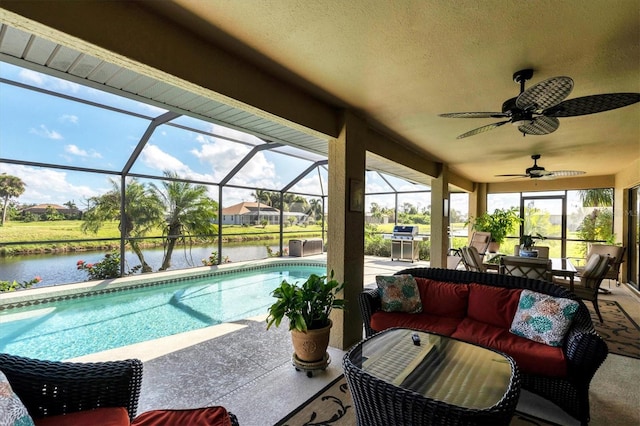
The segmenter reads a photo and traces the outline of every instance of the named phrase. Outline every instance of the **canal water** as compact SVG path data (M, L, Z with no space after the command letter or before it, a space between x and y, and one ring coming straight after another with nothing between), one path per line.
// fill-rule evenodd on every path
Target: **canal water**
M96 263L104 258L105 251L93 251L56 254L40 254L0 257L0 280L22 282L31 280L38 275L42 280L37 287L88 281L88 275L86 271L77 269L77 261L82 260L88 263ZM208 259L213 251L217 251L217 247L193 247L189 249L175 248L171 260L171 270L203 266L202 259ZM228 257L229 261L234 262L263 259L268 257L266 244L261 245L249 245L223 246L223 257ZM156 248L143 250L146 262L152 267L153 271L157 271L161 264L164 252L162 248ZM133 253L127 252L125 258L127 262L127 267L131 268L139 264L139 260ZM279 246L268 245L275 253L279 250Z

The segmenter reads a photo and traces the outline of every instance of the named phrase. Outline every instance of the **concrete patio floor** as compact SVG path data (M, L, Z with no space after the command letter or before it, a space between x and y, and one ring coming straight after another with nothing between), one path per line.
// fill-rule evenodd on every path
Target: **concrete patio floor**
M242 426L271 426L309 398L341 373L344 351L330 347L331 362L327 369L316 373L310 379L304 372L296 371L291 362L292 348L287 327L265 329L266 315L225 324L97 354L82 357L83 362L106 359L139 358L144 361L144 374L138 414L151 409L172 408L189 408L216 405L222 405L237 415ZM599 414L592 411L592 425L609 424L640 424L640 394L636 391L629 392L640 380L640 360L610 354L594 379L591 390L596 394L592 401L605 402L613 408L613 412ZM366 257L364 287L375 285L375 275L389 275L404 268L429 266L427 261L412 263L374 257ZM579 424L550 403L524 391L518 408L524 411L541 411L548 419L564 425ZM637 293L625 286L617 287L611 284L612 294L605 298L618 301L636 322L640 324L640 299ZM616 401L606 401L616 396L617 400L624 399L624 404L616 409Z

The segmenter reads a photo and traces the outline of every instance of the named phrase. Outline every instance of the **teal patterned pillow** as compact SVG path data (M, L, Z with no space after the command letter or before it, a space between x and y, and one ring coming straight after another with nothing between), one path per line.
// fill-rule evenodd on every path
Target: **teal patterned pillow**
M510 331L515 334L537 342L543 343L555 347L562 346L564 338L578 309L579 304L574 300L563 298L559 298L528 290L523 290L520 296L519 305L511 325Z
M0 426L34 426L34 423L32 419L29 415L25 407L17 396L13 391L5 375L0 370Z
M376 281L381 299L382 310L388 312L396 312L417 313L422 312L422 305L417 284L413 276L407 274L405 275L383 276L376 276Z

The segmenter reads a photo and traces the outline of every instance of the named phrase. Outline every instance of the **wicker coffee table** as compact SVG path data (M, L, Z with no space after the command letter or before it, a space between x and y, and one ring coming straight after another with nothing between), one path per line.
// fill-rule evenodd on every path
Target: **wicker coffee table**
M343 360L345 374L354 402L358 425L366 426L415 425L508 425L514 413L520 393L519 372L512 358L500 352L444 336L406 329L394 328L379 333L359 343L346 353ZM420 345L413 344L412 333L417 333L420 340Z

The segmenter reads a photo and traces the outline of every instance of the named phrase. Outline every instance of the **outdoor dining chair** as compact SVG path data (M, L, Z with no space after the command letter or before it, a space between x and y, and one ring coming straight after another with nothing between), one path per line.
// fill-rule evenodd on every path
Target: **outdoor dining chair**
M479 254L483 256L487 251L489 245L491 241L491 232L475 231L472 235L471 240L468 245L475 248Z
M519 276L548 281L552 281L551 260L543 258L532 258L516 256L502 256L500 259L499 273L514 276Z
M586 257L587 264L589 260L594 254L598 254L609 257L610 267L604 279L615 281L618 287L620 284L619 277L620 267L624 260L624 255L627 247L605 244L592 244ZM586 268L586 263L585 266L577 266L578 276L581 276ZM608 293L610 291L603 291L606 289L601 289L601 291Z
M598 301L599 289L602 283L610 269L610 257L598 254L593 254L589 259L584 269L574 283L573 289L573 293L581 299L591 301L601 323L603 323L603 319L598 306ZM565 279L554 278L554 283L570 288L569 282Z
M463 247L460 249L462 257L462 261L466 269L466 270L476 272L486 272L486 267L483 263L483 257L479 253L475 246L469 246L467 247Z

